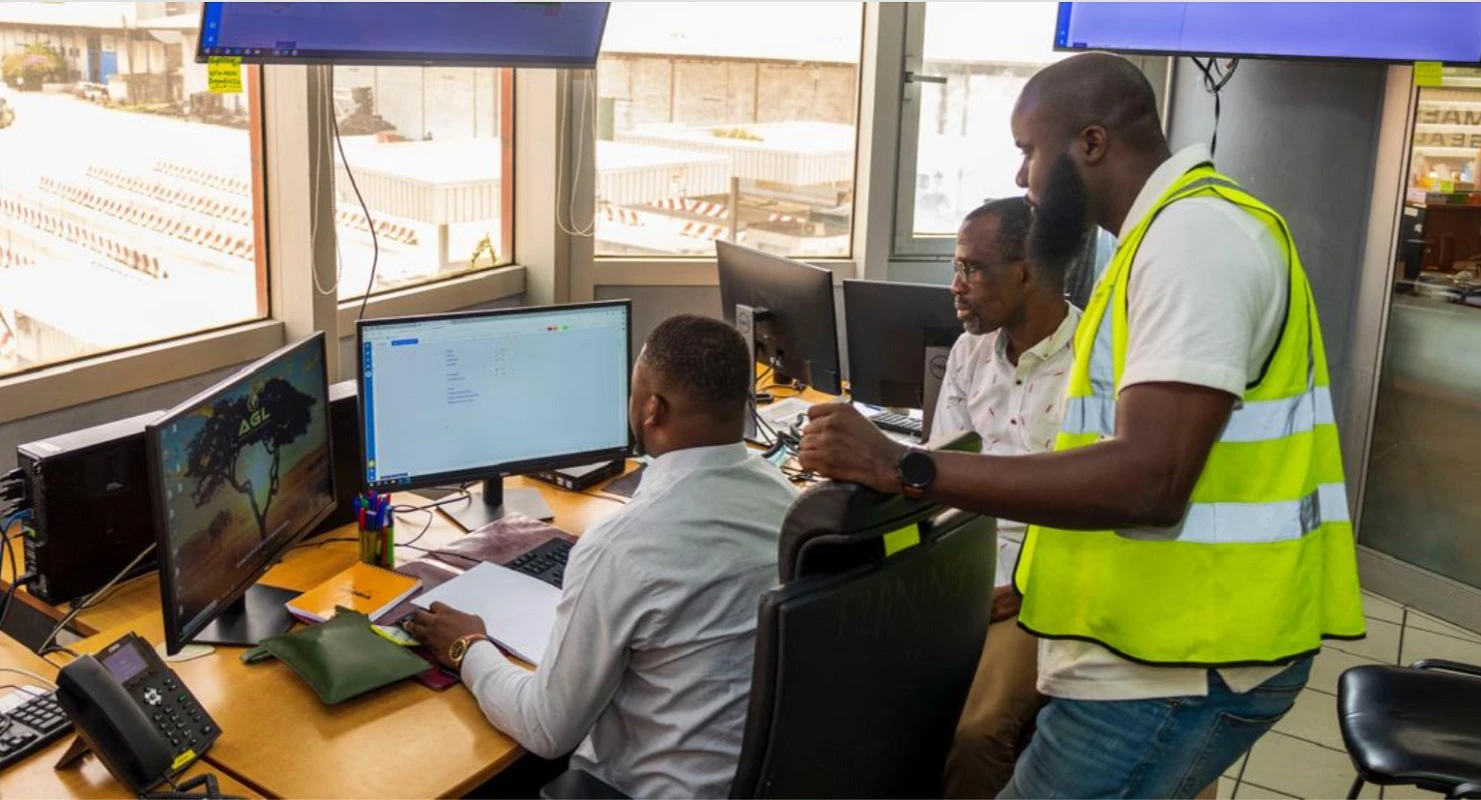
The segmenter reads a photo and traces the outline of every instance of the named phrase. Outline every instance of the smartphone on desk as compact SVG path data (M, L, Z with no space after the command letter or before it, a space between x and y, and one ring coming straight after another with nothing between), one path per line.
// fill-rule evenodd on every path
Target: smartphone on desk
M79 735L56 769L70 768L89 752L94 753L114 777L137 794L146 793L198 760L220 736L219 728L173 670L166 665L144 639L131 633L102 650L96 657L85 655L62 668L57 678L57 698Z

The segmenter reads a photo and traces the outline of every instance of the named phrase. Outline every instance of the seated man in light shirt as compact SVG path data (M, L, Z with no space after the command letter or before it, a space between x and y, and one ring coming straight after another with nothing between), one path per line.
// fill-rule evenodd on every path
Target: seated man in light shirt
M958 234L952 290L965 333L952 349L933 421L933 437L973 430L982 437L983 453L1012 455L1052 451L1059 425L1072 354L1071 345L1080 311L1064 299L1065 265L1049 265L1027 258L1027 236L1032 218L1031 208L1021 196L991 201L967 214ZM1008 783L1017 757L1032 734L1034 717L1046 700L1037 691L1037 640L1015 624L1019 597L1012 587L1012 573L1026 527L1020 523L1000 519L997 577L992 616L983 654L948 759L945 784L947 797L993 797Z
M779 531L796 493L777 468L749 452L742 438L754 372L744 340L732 327L706 317L676 316L662 323L651 335L633 370L629 417L637 441L653 459L633 500L580 538L570 556L554 629L542 663L533 673L511 663L486 638L469 646L460 666L462 677L492 724L541 757L553 758L577 748L570 762L634 797L727 796L736 768L746 719L759 595L776 584ZM447 663L452 644L466 637L487 637L483 620L435 603L430 612L417 612L407 629Z

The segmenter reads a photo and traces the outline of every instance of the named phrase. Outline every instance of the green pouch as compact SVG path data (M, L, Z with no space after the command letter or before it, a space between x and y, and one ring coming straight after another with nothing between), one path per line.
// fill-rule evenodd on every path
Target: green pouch
M428 668L427 662L374 632L369 618L358 612L341 608L332 620L284 635L262 640L260 647L289 666L309 685L326 705L334 705L373 690L419 674Z

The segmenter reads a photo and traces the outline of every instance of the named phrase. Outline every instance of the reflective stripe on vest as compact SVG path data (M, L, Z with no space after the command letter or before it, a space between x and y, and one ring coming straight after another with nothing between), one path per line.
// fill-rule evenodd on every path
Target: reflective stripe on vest
M1219 440L1226 442L1255 442L1283 438L1294 434L1310 432L1318 425L1335 423L1329 387L1313 387L1306 394L1284 399L1249 402L1233 413ZM1115 397L1097 394L1089 396L1070 398L1067 403L1061 431L1070 434L1091 434L1111 438L1115 433Z
M1327 522L1349 522L1345 485L1340 483L1319 485L1313 492L1297 500L1260 503L1192 503L1183 521L1172 528L1118 530L1118 534L1129 538L1217 544L1270 542L1297 539L1316 531Z

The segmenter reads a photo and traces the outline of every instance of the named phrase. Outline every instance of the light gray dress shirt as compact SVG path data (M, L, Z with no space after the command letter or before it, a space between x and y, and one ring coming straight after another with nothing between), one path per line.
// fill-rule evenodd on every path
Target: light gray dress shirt
M462 668L463 679L492 723L538 756L551 758L577 747L570 766L588 771L633 797L725 797L737 766L747 711L759 595L777 583L778 535L795 491L778 470L738 444L670 452L651 462L633 499L620 511L587 532L572 550L554 628L540 667L532 673L509 662L494 646L481 642L469 650Z

